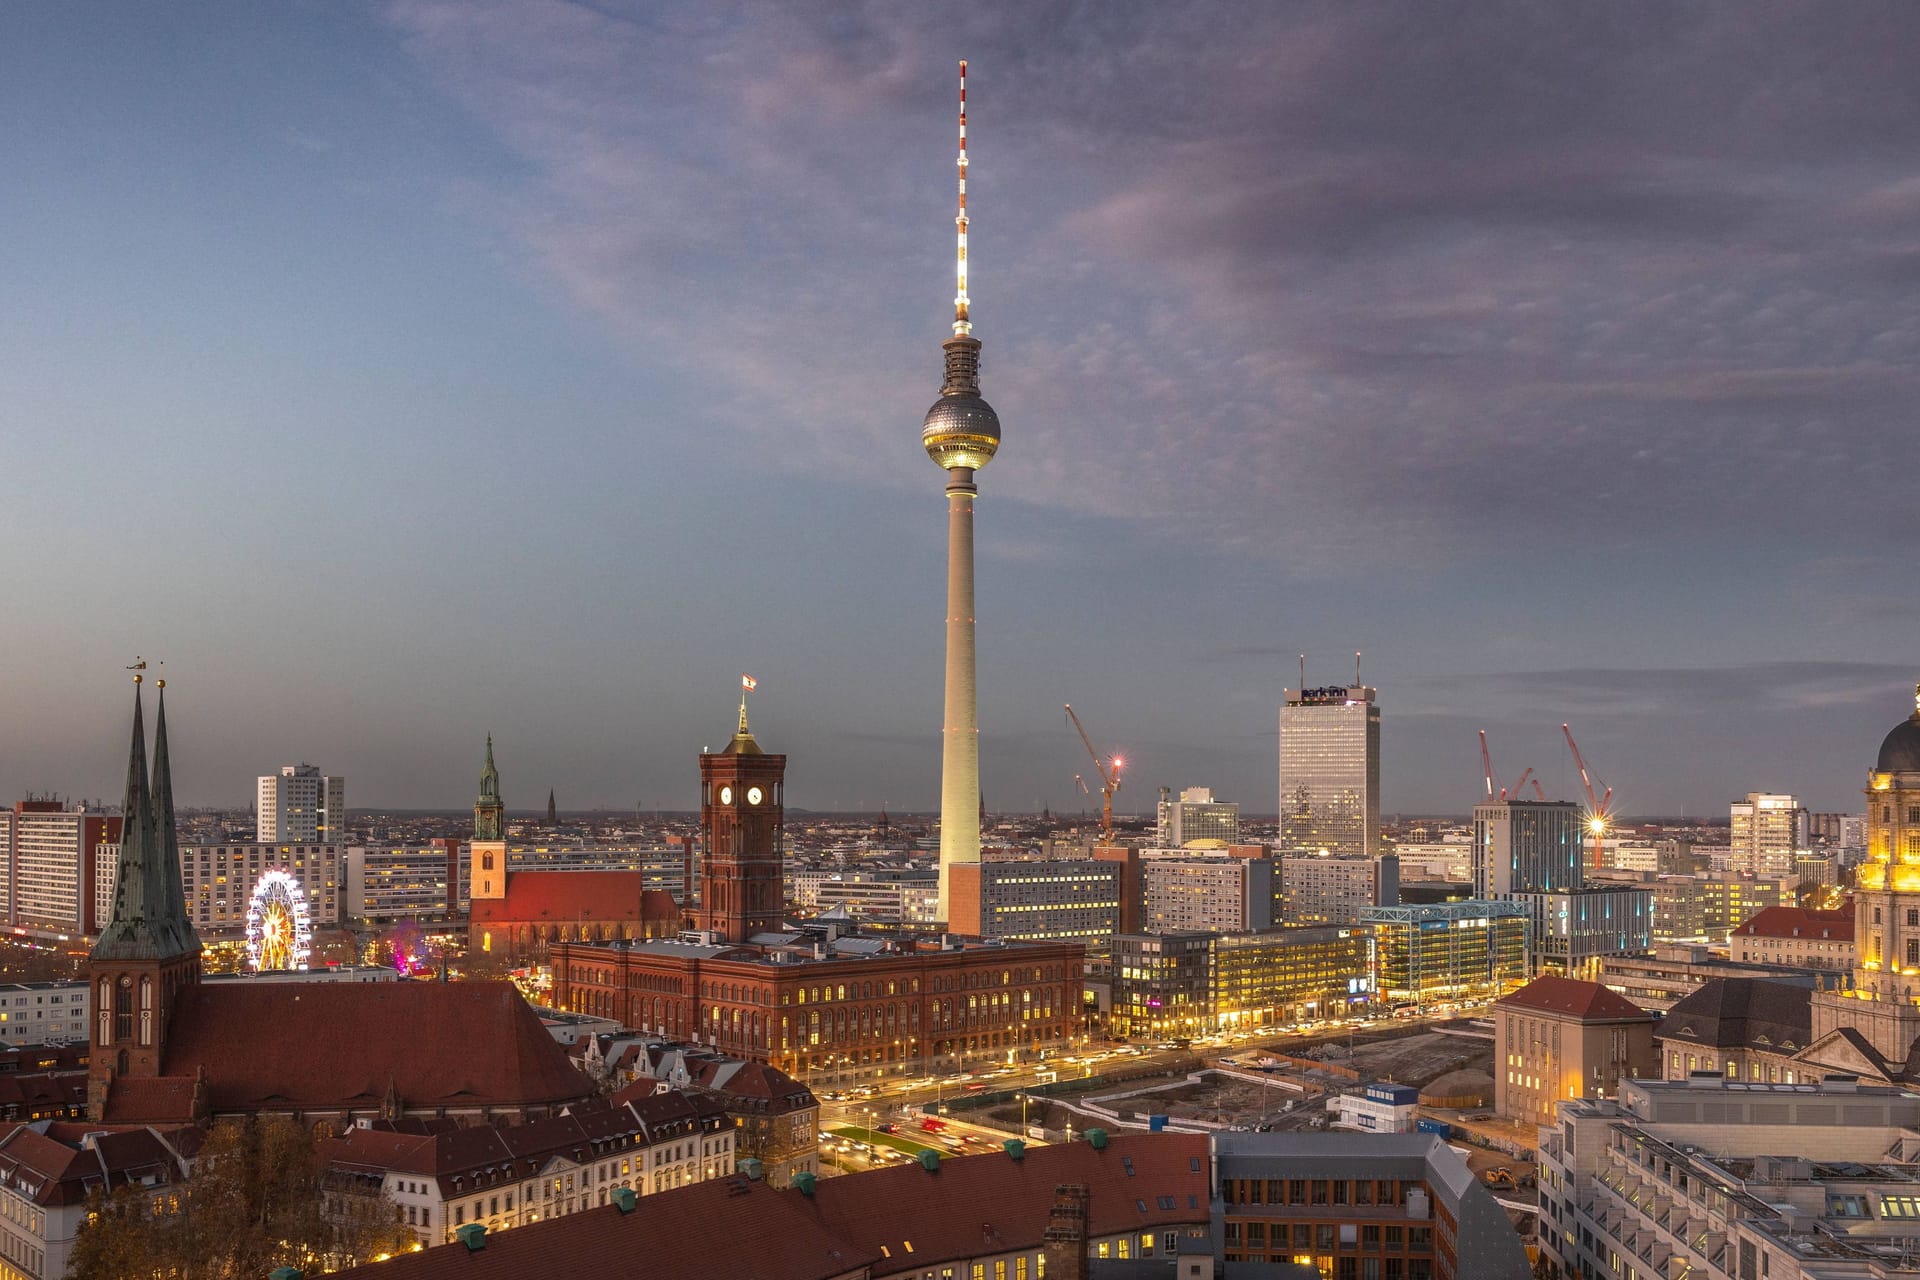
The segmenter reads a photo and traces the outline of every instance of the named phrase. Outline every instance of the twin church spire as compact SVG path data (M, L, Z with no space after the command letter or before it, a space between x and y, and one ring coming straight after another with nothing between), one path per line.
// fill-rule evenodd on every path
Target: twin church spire
M134 960L200 954L202 944L188 917L185 904L171 778L164 701L165 680L157 680L158 700L152 769L149 776L143 720L142 675L135 674L136 693L120 845L111 914L92 952L95 959Z

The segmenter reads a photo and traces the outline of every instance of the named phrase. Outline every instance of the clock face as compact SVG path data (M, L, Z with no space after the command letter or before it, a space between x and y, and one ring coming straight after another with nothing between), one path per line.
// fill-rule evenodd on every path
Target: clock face
M724 786L720 789L719 798L721 804L727 805L732 803L733 793L730 786Z
M746 798L749 805L758 805L763 800L763 792L758 786L750 787L746 793Z

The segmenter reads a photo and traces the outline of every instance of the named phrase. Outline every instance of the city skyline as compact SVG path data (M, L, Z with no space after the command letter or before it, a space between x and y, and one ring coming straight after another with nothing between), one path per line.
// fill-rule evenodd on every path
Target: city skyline
M1857 809L1867 741L1912 690L1913 523L1899 474L1920 331L1910 294L1920 14L1701 7L1635 25L1509 10L1379 16L1318 7L1107 8L1063 41L1043 11L736 21L700 10L408 4L334 10L11 10L0 16L0 101L20 124L15 188L0 210L10 244L0 462L22 482L0 516L14 602L0 718L0 787L112 796L119 668L136 650L168 658L177 723L203 746L178 783L182 803L240 805L261 769L324 759L369 807L457 808L471 798L478 742L499 732L508 792L558 789L567 807L691 808L690 748L724 744L732 673L760 673L759 732L794 759L793 808L933 810L939 785L942 540L912 425L935 390L925 356L947 294L952 60L971 60L983 217L972 245L995 402L1021 429L994 473L979 551L981 776L989 811L1076 810L1082 752L1055 707L1071 700L1130 766L1117 811L1150 813L1158 786L1198 786L1265 813L1275 768L1274 711L1304 649L1311 683L1332 682L1356 647L1383 699L1383 809L1465 813L1479 794L1478 728L1509 778L1534 765L1558 799L1576 794L1557 725L1569 719L1622 813L1719 816L1749 791L1792 792L1815 810Z

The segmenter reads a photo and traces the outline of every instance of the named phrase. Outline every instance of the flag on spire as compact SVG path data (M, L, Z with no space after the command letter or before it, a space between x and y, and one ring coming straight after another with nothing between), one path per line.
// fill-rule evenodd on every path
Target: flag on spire
M754 691L757 687L757 681L750 675L743 673L741 678L743 691Z

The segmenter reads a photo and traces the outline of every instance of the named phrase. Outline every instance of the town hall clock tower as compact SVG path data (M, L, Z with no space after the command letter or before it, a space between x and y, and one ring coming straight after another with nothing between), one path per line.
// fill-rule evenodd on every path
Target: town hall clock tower
M723 752L701 754L703 855L701 862L700 906L695 916L696 925L730 943L743 943L754 935L779 929L784 909L783 862L783 787L786 756L765 753L750 733L743 696L737 732Z

